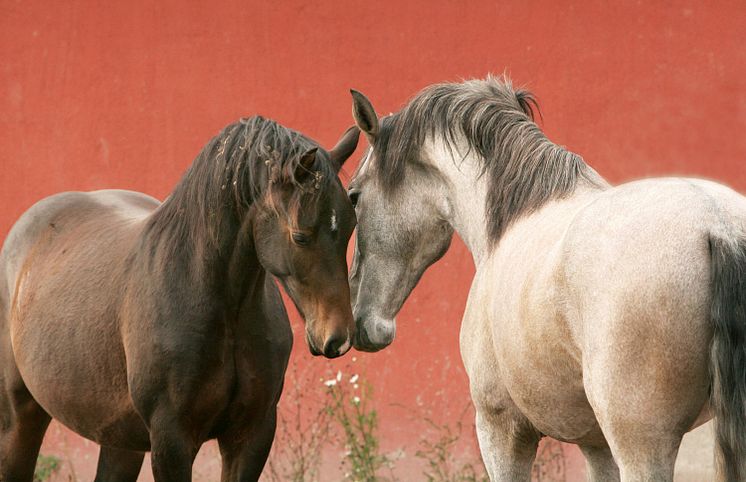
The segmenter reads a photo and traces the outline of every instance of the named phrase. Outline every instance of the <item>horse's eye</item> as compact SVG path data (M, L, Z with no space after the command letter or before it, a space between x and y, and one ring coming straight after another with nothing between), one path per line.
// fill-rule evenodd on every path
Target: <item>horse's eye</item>
M303 233L299 232L293 232L292 235L292 239L294 243L300 246L308 246L310 243L310 237L307 235Z
M349 198L354 209L357 206L358 200L360 193L360 191L352 190L348 192L348 194Z

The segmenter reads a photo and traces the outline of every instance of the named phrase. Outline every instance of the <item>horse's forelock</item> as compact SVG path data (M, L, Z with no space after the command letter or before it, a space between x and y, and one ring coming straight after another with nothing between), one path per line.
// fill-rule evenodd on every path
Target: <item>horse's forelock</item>
M334 181L336 174L330 160L322 154L317 154L317 159L311 171L304 171L300 164L303 154L317 145L305 138L296 140L292 148L287 150L288 154L284 159L279 159L271 169L276 170L276 176L270 175L269 186L262 191L261 207L270 210L274 216L285 219L288 224L295 227L299 225L302 212L316 211L322 196L327 195Z
M261 116L255 116L241 120L226 127L204 147L170 197L162 215L153 220L154 227L161 232L176 219L183 220L182 225L189 226L190 232L181 234L196 237L207 235L212 241L217 241L219 227L230 218L245 215L251 206L261 204L261 208L270 210L278 216L285 216L293 225L297 224L300 211L299 206L307 202L315 204L318 195L327 189L335 173L328 160L321 155L313 168L322 175L316 178L311 172L310 179L297 180L296 175L301 156L310 149L318 146L311 140L299 133ZM280 183L291 192L290 196L277 196L277 189L269 188L272 182Z

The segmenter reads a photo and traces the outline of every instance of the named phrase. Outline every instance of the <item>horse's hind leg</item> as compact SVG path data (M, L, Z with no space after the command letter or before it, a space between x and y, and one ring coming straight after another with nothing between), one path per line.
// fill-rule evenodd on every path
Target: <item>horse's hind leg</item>
M32 481L37 458L43 438L51 418L33 398L27 389L16 366L10 342L6 308L7 304L5 289L0 282L0 481L27 482Z
M32 482L37 458L45 432L51 419L49 415L36 403L20 380L8 372L17 372L15 366L9 367L0 367L4 371L0 385L0 481L27 482Z
M96 474L94 482L135 482L140 472L144 456L144 452L138 452L123 450L102 446L100 452Z
M668 433L647 431L645 427L628 427L621 433L615 433L608 438L613 441L615 453L619 468L621 482L640 482L644 481L667 482L673 481L674 467L678 450L682 437Z
M707 342L704 335L700 346L687 346L673 335L664 341L630 336L617 343L609 343L590 351L584 369L584 384L590 403L620 471L620 477L623 482L652 481L669 482L673 480L675 460L683 435L696 419L707 399L707 365L706 360ZM637 339L645 339L645 344L652 343L656 348L647 352L626 351L618 347L639 343Z
M531 470L538 446L540 435L522 414L514 407L490 407L477 405L476 428L480 449L490 480L494 482L506 482L531 481Z
M581 450L585 456L587 465L589 482L611 482L620 480L619 470L608 446L580 446Z
M645 375L639 374L636 388L625 395L615 387L632 387L631 380L617 380L615 374L607 376L611 381L596 390L589 390L593 395L589 397L599 422L619 469L621 481L626 482L669 482L673 481L674 467L677 453L685 428L693 422L697 414L695 407L686 407L686 402L679 404L686 396L680 392L672 390L668 387L656 387L644 379Z

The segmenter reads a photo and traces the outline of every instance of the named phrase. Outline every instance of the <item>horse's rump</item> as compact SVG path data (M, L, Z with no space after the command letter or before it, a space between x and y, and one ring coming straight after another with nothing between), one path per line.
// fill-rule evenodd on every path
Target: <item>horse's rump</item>
M565 249L570 323L579 339L583 356L586 391L599 419L609 418L609 412L624 412L626 419L648 419L682 433L690 430L708 402L710 346L713 332L710 238L713 232L738 232L746 219L746 203L742 197L723 186L704 181L687 179L650 179L620 186L604 192L574 220L568 232Z

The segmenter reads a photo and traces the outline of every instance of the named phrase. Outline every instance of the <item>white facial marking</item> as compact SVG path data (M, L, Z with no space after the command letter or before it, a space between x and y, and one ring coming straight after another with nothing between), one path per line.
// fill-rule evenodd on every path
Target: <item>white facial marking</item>
M350 346L350 341L348 337L348 340L339 348L338 353L344 353L349 350Z
M337 231L338 227L337 223L336 210L332 210L331 221L331 231L333 232Z

